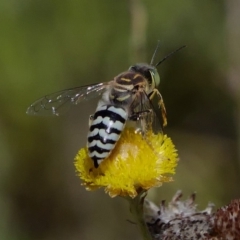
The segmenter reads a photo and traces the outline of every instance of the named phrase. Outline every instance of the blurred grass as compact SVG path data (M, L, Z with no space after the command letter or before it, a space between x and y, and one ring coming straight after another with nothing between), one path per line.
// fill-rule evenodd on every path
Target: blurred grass
M109 0L97 1L76 0L42 1L12 1L0 1L0 105L1 109L0 124L0 160L1 164L0 185L0 239L96 239L136 239L137 229L127 222L125 218L130 218L126 204L119 199L110 200L102 191L91 193L86 192L75 175L73 159L79 148L85 144L89 114L94 112L97 101L70 110L67 115L60 118L35 118L25 115L26 107L39 97L52 92L71 87L109 80L132 64L132 19L129 1L113 2ZM237 141L238 137L235 122L236 100L228 89L227 81L229 69L226 20L226 9L224 1L185 1L177 2L172 0L150 1L142 0L146 13L146 39L144 49L147 59L136 59L140 62L149 62L159 39L161 44L157 59L161 59L167 54L182 45L187 44L188 48L176 54L158 68L162 78L160 88L167 108L169 125L165 130L173 139L179 151L181 158L174 183L165 185L157 190L156 199L169 199L179 187L187 194L197 190L200 206L204 207L209 200L220 206L239 196L239 178Z

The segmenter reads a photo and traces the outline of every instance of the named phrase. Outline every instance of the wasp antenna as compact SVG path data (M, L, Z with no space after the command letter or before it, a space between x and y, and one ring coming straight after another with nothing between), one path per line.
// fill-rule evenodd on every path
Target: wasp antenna
M172 55L184 48L187 46L185 45L183 46L182 46L169 54L166 56L155 65L155 67L159 66L159 65Z
M155 57L160 45L160 41L158 39L158 43L156 48L154 52L151 60L150 65L154 65L153 64Z

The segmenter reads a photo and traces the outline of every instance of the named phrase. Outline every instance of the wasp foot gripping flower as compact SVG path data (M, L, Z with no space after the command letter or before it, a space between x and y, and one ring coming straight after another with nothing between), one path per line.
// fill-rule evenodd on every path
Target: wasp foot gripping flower
M93 161L88 157L87 148L81 148L75 159L75 166L79 176L87 190L92 190L103 187L108 194L112 197L119 196L125 196L133 198L137 196L143 190L147 190L153 187L160 186L162 183L172 181L170 174L174 174L178 159L176 150L170 138L160 133L158 134L148 133L147 137L144 137L140 134L136 132L134 128L125 128L120 139L109 157L102 162L98 168L94 168Z
M240 200L234 200L227 206L221 208L215 213L213 213L213 204L209 204L205 210L201 211L197 211L195 202L195 194L193 194L185 201L179 201L182 195L179 190L175 195L170 203L166 206L164 201L162 201L161 205L157 206L152 202L145 200L144 205L144 212L145 220L153 240L189 240L187 239L196 240L236 240L240 239Z

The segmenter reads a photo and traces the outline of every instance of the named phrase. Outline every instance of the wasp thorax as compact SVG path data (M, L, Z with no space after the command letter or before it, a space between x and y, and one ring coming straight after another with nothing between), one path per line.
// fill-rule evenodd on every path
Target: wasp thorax
M114 83L109 96L110 101L115 104L118 105L125 106L123 105L129 106L132 102L135 97L140 91L147 90L148 86L148 83L144 76L141 74L129 71L128 72L124 72L114 78Z

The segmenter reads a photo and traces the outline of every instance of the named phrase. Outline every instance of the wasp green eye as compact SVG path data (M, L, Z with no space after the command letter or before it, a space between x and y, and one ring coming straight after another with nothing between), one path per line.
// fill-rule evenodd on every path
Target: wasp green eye
M158 87L160 83L160 75L159 75L157 70L156 69L153 69L149 70L149 71L151 75L153 84L155 84L155 87Z

